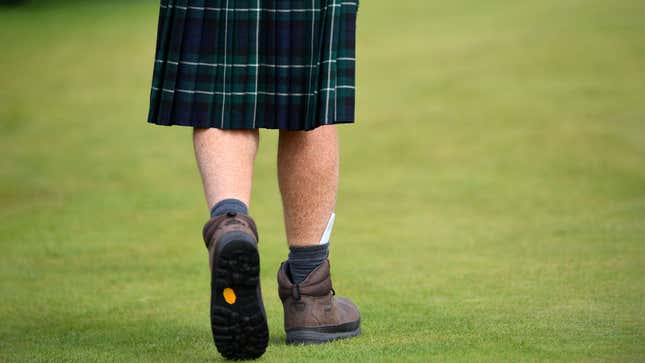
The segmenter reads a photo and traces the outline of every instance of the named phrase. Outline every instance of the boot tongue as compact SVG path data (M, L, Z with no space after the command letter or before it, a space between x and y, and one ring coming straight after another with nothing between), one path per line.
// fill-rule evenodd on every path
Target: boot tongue
M301 295L321 296L329 294L332 288L332 284L330 276L330 265L328 260L325 260L322 264L315 268L305 279L302 283L298 284Z
M329 294L332 289L332 284L330 276L330 266L328 260L325 260L322 264L312 271L302 283L298 284L293 284L288 271L289 267L286 261L282 263L278 273L278 279L279 295L283 301L289 296L293 297L294 289L297 289L297 296L324 296Z

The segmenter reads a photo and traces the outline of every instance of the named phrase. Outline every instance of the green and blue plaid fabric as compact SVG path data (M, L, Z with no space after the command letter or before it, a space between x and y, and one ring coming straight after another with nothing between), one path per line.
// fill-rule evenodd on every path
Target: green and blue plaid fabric
M309 130L324 124L349 123L354 122L355 84L355 41L358 0L162 0L161 5L148 121L160 125L180 125L206 128L210 127L226 129L259 128L294 130Z

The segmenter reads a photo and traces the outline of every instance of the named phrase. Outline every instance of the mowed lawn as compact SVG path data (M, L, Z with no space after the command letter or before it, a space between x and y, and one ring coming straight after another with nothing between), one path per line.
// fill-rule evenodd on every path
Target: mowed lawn
M262 283L270 327L271 342L262 362L349 361L645 361L645 2L640 0L408 1L363 0L359 12L357 124L341 126L342 148L341 183L331 257L336 293L353 298L361 310L363 334L357 339L310 347L285 346L275 274L287 251L275 173L276 133L264 131L256 168L252 211L261 233ZM200 234L207 215L193 155L189 129L156 127L145 124L159 3L152 1L31 1L19 7L0 7L0 361L88 361L151 362L212 361L221 359L212 343L208 316L209 278L206 254Z

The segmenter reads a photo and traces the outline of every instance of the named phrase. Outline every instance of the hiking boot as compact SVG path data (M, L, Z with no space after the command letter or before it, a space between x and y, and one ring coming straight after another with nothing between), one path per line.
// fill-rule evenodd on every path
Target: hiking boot
M211 303L210 308L211 326L215 345L220 353L227 359L252 359L260 357L266 350L269 336L266 315L261 295L259 272L258 236L256 226L252 218L243 214L230 213L212 218L206 223L203 230L203 237L209 252L209 261L211 272Z
M279 297L282 301L284 310L284 322L287 344L312 344L323 343L338 339L353 337L360 334L360 315L356 306L348 299L335 296L330 276L330 263L326 259L322 264L312 271L303 282L296 284L291 283L288 263L283 262L278 272Z

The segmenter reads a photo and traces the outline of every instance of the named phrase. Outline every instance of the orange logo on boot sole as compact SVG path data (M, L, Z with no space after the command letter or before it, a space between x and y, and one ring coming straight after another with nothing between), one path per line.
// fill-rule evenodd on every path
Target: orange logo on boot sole
M234 304L236 301L236 295L233 289L229 288L225 288L223 291L223 296L226 302L230 305Z

